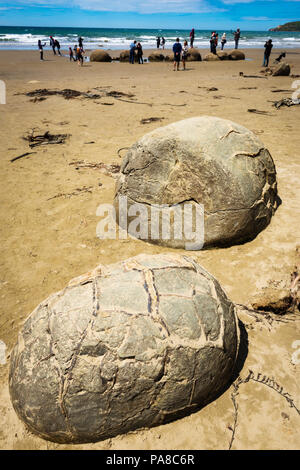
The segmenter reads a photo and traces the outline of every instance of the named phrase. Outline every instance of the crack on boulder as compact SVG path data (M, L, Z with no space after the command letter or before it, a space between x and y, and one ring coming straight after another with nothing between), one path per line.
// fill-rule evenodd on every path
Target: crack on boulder
M241 134L240 132L233 128L231 128L226 134L220 137L220 140L222 140L226 138L232 133Z

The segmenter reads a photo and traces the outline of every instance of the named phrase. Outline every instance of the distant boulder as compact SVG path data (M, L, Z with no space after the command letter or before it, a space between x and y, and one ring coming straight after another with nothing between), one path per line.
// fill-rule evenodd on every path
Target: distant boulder
M202 59L201 55L199 51L200 50L198 50L194 48L190 48L188 51L187 56L187 61L201 61Z
M290 68L289 64L285 63L281 63L273 69L273 71L272 75L275 76L289 76L290 74Z
M241 51L236 49L231 51L230 51L228 55L230 61L231 60L245 60L245 54Z
M125 50L120 53L120 59L119 57L120 62L129 62L129 58L130 54L129 55L129 50Z
M90 57L90 61L93 62L111 62L112 60L111 56L105 51L101 50L95 50L91 53Z
M228 53L224 51L217 51L217 56L218 56L220 60L228 60L229 58Z
M217 54L209 53L204 57L204 59L202 60L207 61L218 61L220 60Z
M162 54L158 52L154 52L152 53L148 56L148 60L151 62L160 62L165 60L165 56Z

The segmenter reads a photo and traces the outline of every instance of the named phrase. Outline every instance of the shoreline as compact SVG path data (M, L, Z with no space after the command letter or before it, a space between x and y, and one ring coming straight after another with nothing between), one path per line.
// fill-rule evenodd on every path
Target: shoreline
M10 56L11 58L19 57L30 57L39 56L39 51L37 47L36 50L21 49L23 50L15 49L14 50L8 49L0 49L0 61L2 56L5 62ZM240 48L237 49L245 53L246 58L256 59L259 55L263 56L264 48L252 48L246 49ZM108 53L113 59L119 56L121 52L130 50L128 49L107 49L99 48L97 49L85 49L85 55L88 56L95 50L102 50ZM152 53L157 52L166 56L174 53L171 49L144 48L143 51L145 57ZM61 58L58 54L54 55L52 49L44 49L44 58L59 59ZM292 48L294 49L285 50L286 54L285 62L288 56L296 55L300 55L300 48ZM209 46L206 48L193 48L199 51L202 57L210 52ZM272 48L271 59L282 52L281 48L276 49ZM67 49L61 48L62 58L69 58ZM228 52L234 49L225 46L224 52ZM222 51L219 46L216 51ZM240 63L244 61L237 61Z
M152 62L144 65L124 63L85 63L82 68L65 57L54 56L52 50L44 50L45 61L41 62L37 50L0 50L0 79L6 83L6 105L0 105L1 148L0 153L1 186L0 237L1 241L0 296L1 325L0 338L7 347L7 362L0 366L0 448L19 450L64 450L204 449L228 449L234 417L231 385L219 398L202 409L186 417L155 428L144 429L103 441L79 445L65 445L47 441L29 432L14 412L8 390L9 355L25 320L37 305L53 293L61 290L73 279L101 264L107 265L141 254L161 254L171 252L191 256L218 280L232 302L250 306L257 295L267 294L270 289L290 285L296 262L296 229L299 224L299 156L300 138L299 133L300 105L276 109L273 102L292 96L294 79L290 76L261 76L263 49L242 49L249 61L187 62L187 71L173 72L173 61ZM268 226L252 241L231 247L190 252L166 248L134 239L97 239L96 229L100 219L96 212L100 204L112 204L115 192L115 173L99 169L120 167L127 150L141 137L157 128L185 119L202 115L228 119L252 131L269 151L276 165L278 193L282 201ZM233 449L299 449L299 416L277 392L253 380L242 385L238 399L238 423L233 444ZM240 318L248 339L245 364L239 375L245 379L251 369L256 376L273 378L297 402L299 387L296 367L291 363L292 345L300 334L300 318L280 318L269 323L268 314L249 319L246 312ZM26 137L33 133L65 134L66 142L59 145L41 145L31 149ZM25 94L39 89L56 90L72 89L99 96L92 99L82 96L66 100L62 95L42 96L41 100ZM292 66L291 74L300 75L300 51L296 48L287 52L286 61ZM277 51L272 51L270 64L279 55ZM199 50L203 56L209 52L208 48ZM156 49L144 49L145 56Z

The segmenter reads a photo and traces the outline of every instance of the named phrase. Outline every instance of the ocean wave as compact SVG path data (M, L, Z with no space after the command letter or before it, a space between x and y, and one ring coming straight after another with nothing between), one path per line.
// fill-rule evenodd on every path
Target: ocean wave
M134 38L141 42L144 48L156 48L156 41L157 35L164 36L166 41L165 48L170 49L178 36L181 41L189 38L189 32L182 30L163 31L158 30L144 31L132 30L132 32L128 30L118 30L99 30L99 35L97 30L90 30L86 34L80 33L84 38L84 48L91 49L98 47L114 50L119 49L127 49ZM50 48L49 39L49 28L40 28L41 32L30 28L24 28L22 33L22 28L16 28L16 32L5 31L4 27L0 27L0 49L37 49L37 44L39 39L47 45L46 49ZM281 34L274 34L267 32L245 32L241 38L239 43L241 48L263 48L266 40L272 37L274 48L280 48L284 49L293 48L300 48L300 33L295 33L294 35L290 32L285 35ZM62 48L66 48L77 43L79 35L74 31L67 32L61 28L60 34L53 32L53 36L59 40ZM208 49L210 33L207 31L196 31L196 35L194 43L194 47ZM231 31L226 31L227 38L226 49L230 48L234 46L233 35ZM219 33L219 40L220 42L222 33Z

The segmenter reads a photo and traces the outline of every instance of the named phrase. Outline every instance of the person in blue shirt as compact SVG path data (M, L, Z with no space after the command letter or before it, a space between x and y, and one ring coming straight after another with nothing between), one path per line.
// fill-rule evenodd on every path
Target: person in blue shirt
M179 38L177 38L176 41L173 46L174 58L174 70L173 68L174 72L177 67L177 72L179 69L179 65L181 56L182 46L180 42Z
M129 62L132 64L134 64L135 53L136 47L136 40L135 40L131 43L130 48L130 53Z

